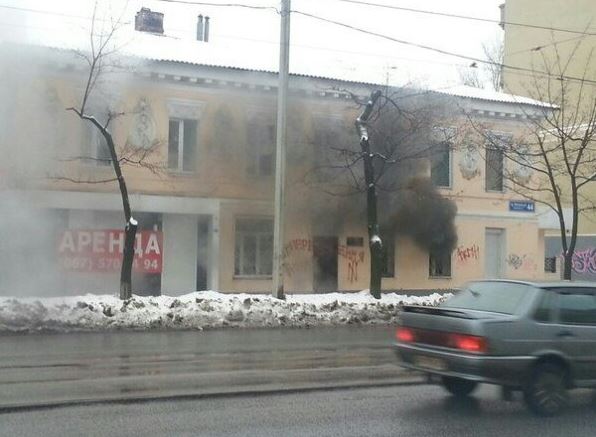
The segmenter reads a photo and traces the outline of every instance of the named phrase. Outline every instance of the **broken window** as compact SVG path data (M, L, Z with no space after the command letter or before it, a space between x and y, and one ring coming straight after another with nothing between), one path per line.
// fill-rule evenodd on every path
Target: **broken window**
M172 170L189 172L195 170L196 153L197 143L197 120L170 118L169 123L168 146L168 168Z
M434 186L441 187L451 187L451 159L450 144L447 142L443 142L433 147L431 153L431 179Z
M235 243L235 265L234 274L237 276L263 276L270 277L272 273L273 243L273 219L256 219L240 218L236 220Z
M436 251L431 251L429 255L429 277L451 277L451 252L444 250L438 250Z

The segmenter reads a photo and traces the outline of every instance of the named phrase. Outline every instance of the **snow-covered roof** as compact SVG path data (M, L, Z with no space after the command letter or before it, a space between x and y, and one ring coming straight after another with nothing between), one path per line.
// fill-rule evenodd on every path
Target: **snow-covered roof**
M119 54L155 62L174 63L249 71L254 72L277 74L278 70L279 54L277 47L273 47L269 50L258 50L253 42L237 40L232 43L218 42L206 42L136 31L128 32L118 37ZM290 75L368 85L386 86L386 70L362 62L357 65L346 61L324 57L313 59L312 53L302 51L298 48L293 48L290 57ZM461 85L431 91L444 95L510 104L519 104L543 107L553 106L530 98ZM35 45L49 48L67 50L86 50L74 41L84 44L89 40L52 38L47 36L43 40L29 41Z
M555 107L552 104L533 99L527 97L514 95L496 91L478 88L462 85L452 87L435 91L438 93L458 97L505 103L530 105L544 107Z

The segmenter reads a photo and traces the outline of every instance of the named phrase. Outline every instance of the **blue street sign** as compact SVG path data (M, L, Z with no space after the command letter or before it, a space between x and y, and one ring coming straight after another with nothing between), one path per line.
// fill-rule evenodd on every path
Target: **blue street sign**
M535 210L535 203L532 201L512 200L510 201L509 202L509 209L510 211L519 212L534 212Z

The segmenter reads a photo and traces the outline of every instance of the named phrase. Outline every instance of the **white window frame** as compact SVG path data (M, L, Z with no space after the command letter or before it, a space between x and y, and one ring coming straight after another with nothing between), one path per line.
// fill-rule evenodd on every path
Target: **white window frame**
M168 170L175 173L196 173L199 155L199 145L200 123L206 104L205 102L199 101L180 99L171 99L167 101L168 119L168 137L169 135L169 123L173 121L178 121L178 160L176 168L168 166ZM193 170L184 170L184 121L189 120L196 121L196 128L195 161ZM170 144L168 139L168 149ZM169 165L169 156L168 163Z
M196 121L196 132L195 134L198 138L198 133L199 127L198 120L182 119L170 117L168 123L168 128L170 123L174 122L178 122L178 159L176 167L168 167L169 171L177 172L192 173L197 170L184 170L184 156L185 142L184 131L185 123L189 121ZM197 143L193 147L198 148ZM168 140L168 149L170 145ZM169 159L168 162L169 165Z
M261 263L261 247L264 239L273 237L273 219L268 217L237 217L235 221L235 242L234 253L236 253L236 248L239 247L239 253L238 260L239 264L238 269L238 274L236 271L236 259L234 259L234 277L237 278L260 279L272 279L272 273L263 273L259 271ZM245 251L244 238L247 236L251 236L255 237L255 273L247 273L245 270ZM257 230L253 231L238 231L238 223L243 220L266 221L271 222L271 231L261 231ZM273 246L270 251L273 252Z

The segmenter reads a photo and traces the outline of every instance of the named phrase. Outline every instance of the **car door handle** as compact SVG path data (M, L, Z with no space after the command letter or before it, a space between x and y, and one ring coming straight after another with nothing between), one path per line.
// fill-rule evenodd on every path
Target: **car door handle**
M565 330L557 333L557 336L560 337L572 337L575 335L570 331Z

